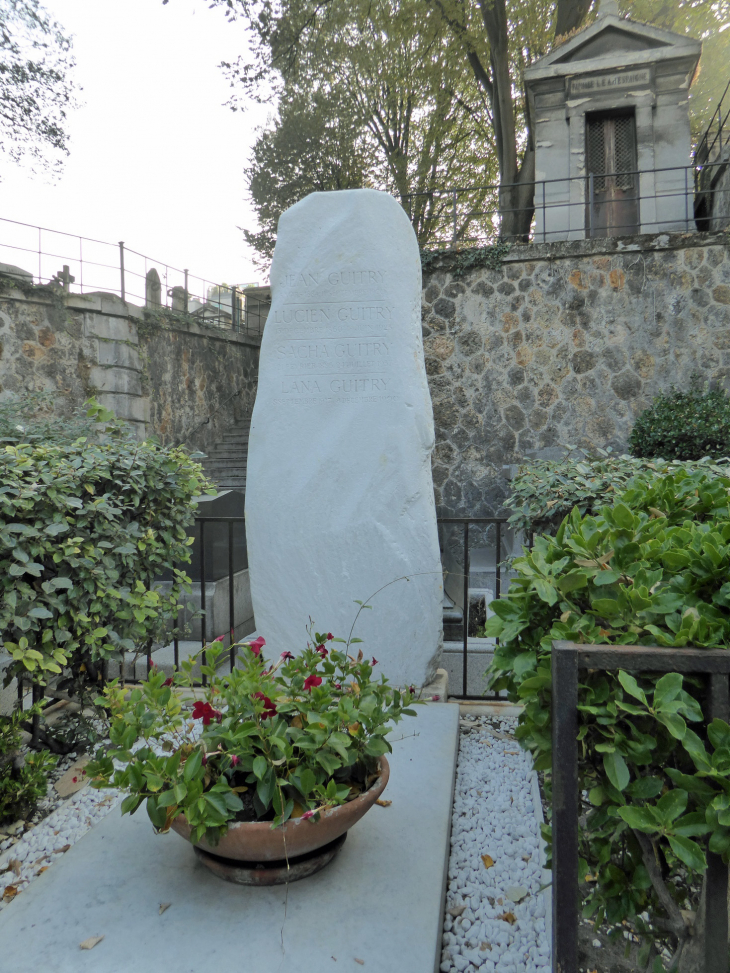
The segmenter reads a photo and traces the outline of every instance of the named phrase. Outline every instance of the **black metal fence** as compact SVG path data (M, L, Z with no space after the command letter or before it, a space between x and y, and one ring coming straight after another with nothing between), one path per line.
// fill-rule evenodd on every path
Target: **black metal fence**
M571 642L555 641L552 650L552 871L553 931L552 968L555 973L571 973L578 970L579 864L579 826L580 804L578 768L578 675L580 669L626 670L636 672L676 672L707 675L709 679L706 719L730 721L730 652L724 650L630 646L580 645ZM707 852L707 880L704 973L727 973L728 927L727 893L728 889L728 869L720 855Z
M208 280L132 249L123 242L112 243L3 218L0 222L0 258L5 262L27 268L33 282L39 284L55 284L68 294L97 292L112 293L125 300L154 309L165 309L190 314L203 325L257 335L262 333L271 301L257 285L251 285L252 294L248 292L248 285L230 285Z
M402 195L401 203L412 219L417 209L430 208L428 247L445 248L494 245L498 242L545 242L647 233L705 230L717 193L721 192L710 178L728 163L706 157L701 164L611 173L593 173L583 176L541 180L526 184L496 184L429 191ZM511 206L505 203L511 191L532 186L529 202L522 206ZM504 231L505 220L522 222L530 219L529 230L511 234Z

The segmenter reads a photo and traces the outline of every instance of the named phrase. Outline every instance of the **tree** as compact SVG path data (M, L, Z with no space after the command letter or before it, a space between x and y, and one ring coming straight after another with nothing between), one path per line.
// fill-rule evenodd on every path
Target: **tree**
M261 132L254 146L252 163L245 171L250 194L258 216L260 232L244 231L245 240L259 256L261 265L270 263L275 243L278 219L285 210L311 192L363 187L368 184L368 161L362 138L362 126L354 120L337 96L328 98L322 93L310 93L294 90L284 92L280 100L278 117L271 128Z
M66 127L67 110L74 105L70 72L75 63L71 53L71 41L37 0L0 0L0 148L15 162L27 162L33 170L44 169L58 170L68 152Z
M341 152L343 133L361 160L361 182L348 177L347 186L371 185L397 194L408 211L421 246L431 244L440 236L463 238L484 206L483 193L472 194L471 209L462 213L454 226L448 200L432 191L461 180L473 185L492 183L494 176L490 156L484 154L483 106L479 104L479 89L458 63L458 53L440 14L427 11L419 0L379 0L369 4L353 26L351 9L342 4L328 7L328 23L315 47L302 49L283 75L286 87L278 89L283 109L273 131L262 133L255 149L255 164L249 171L249 187L266 229L262 234L246 234L254 247L273 245L272 224L280 211L278 190L268 205L262 192L264 186L286 186L284 194L289 204L304 195L320 168L314 161L320 139L322 162L326 167L331 157L331 138L322 139L321 114L328 114L330 134L338 117L338 147ZM305 180L291 179L291 150L295 144L305 146L303 165L294 167L306 173ZM245 90L254 91L240 64L228 67L236 80L243 80ZM288 44L289 21L281 21L277 48ZM320 188L345 188L339 172ZM316 103L316 113L302 114L302 105Z
M533 214L534 151L533 128L524 85L524 68L592 20L598 7L594 0L399 0L391 4L397 15L408 8L417 34L426 37L431 30L443 38L443 46L434 51L433 68L441 70L448 86L461 98L471 82L478 88L465 102L468 112L492 137L483 141L499 172L500 236L509 239L527 238ZM372 13L378 5L368 0L247 0L211 0L225 7L230 20L242 19L249 32L249 58L228 66L233 82L241 82L245 93L258 99L275 95L282 80L296 79L305 70L311 78L339 66L347 45L374 51L373 40L393 39L399 29L397 18L392 26ZM730 0L620 0L621 13L655 25L705 39L707 47L703 61L720 56L729 46ZM693 99L694 128L696 133L719 95L719 83L726 80L724 72L704 70L701 75L701 96ZM391 68L380 58L381 70ZM463 186L470 174L462 169L464 177Z

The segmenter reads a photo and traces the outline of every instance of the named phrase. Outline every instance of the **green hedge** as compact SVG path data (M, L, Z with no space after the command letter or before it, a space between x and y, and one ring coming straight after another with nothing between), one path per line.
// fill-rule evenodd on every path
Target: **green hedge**
M160 639L176 614L181 593L189 588L189 578L178 568L168 594L155 590L152 580L189 561L189 540L185 528L193 521L197 498L207 487L200 465L182 448L163 447L153 441L137 442L108 435L99 444L84 438L70 444L10 444L0 451L0 629L5 647L13 658L4 681L26 671L42 684L49 673L59 673L66 667L91 671L99 660L119 657L122 651L147 651L153 639ZM110 415L93 406L97 418L106 419Z
M654 398L652 406L639 415L629 437L630 452L636 457L661 457L667 460L696 460L706 457L716 459L730 457L730 399L722 389L702 390L698 381L694 380L687 391L673 389Z
M492 689L507 689L511 698L525 704L516 734L533 755L536 769L551 769L551 650L553 639L589 643L730 648L730 476L709 468L677 469L661 477L652 472L635 477L629 487L591 517L575 508L554 536L537 536L533 550L514 562L515 574L506 597L492 603L486 634L500 638L490 671ZM707 848L730 860L730 727L717 720L707 729L702 721L703 682L676 674L664 676L596 671L581 671L579 704L580 788L587 817L581 829L582 874L594 876L584 914L616 923L646 911L659 920L647 935L661 934L661 920L671 919L661 907L658 882L671 887L671 895L689 909L688 889L701 878ZM662 869L648 867L656 854Z

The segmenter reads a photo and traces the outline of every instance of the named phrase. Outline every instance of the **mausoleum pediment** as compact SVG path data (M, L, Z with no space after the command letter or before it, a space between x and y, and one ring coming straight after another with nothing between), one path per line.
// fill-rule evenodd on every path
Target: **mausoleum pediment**
M673 46L665 41L628 30L610 26L569 51L562 56L558 56L553 63L565 63L585 60L612 55L628 54Z

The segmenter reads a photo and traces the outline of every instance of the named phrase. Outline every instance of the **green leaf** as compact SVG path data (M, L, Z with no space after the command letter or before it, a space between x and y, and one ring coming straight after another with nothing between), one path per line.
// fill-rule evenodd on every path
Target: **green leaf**
M200 750L196 749L187 759L184 765L183 774L184 780L189 782L199 775L202 768L202 754Z
M632 828L641 832L651 834L658 832L661 825L651 807L624 806L618 809L618 815Z
M604 769L610 781L618 791L624 791L630 780L630 772L622 755L616 752L611 753L606 753L603 758L603 763Z
M676 856L690 868L698 872L704 872L707 867L706 857L700 846L690 839L686 837L674 835L670 835L668 838L669 843Z
M657 797L661 792L663 788L661 779L654 777L641 777L631 782L627 788L627 793L633 798L645 800Z
M648 706L647 699L645 694L634 677L620 669L618 675L618 679L625 691L635 698L639 699L643 703Z
M683 677L678 673L667 673L658 680L654 694L653 705L654 711L659 711L669 703L676 699L682 689L683 681Z
M684 790L676 788L669 791L656 803L656 811L659 815L663 824L669 825L685 811L688 800L688 795Z
M253 762L253 772L258 779L262 780L267 772L268 766L266 759L261 755L257 755Z

